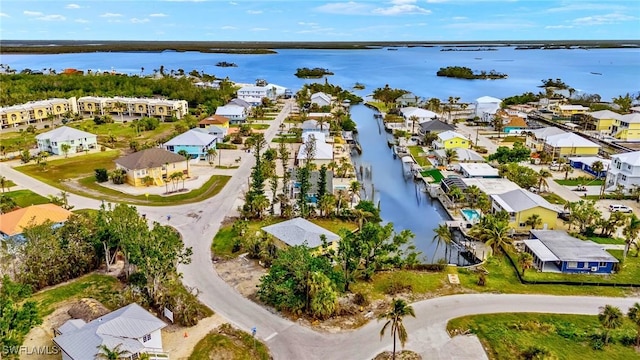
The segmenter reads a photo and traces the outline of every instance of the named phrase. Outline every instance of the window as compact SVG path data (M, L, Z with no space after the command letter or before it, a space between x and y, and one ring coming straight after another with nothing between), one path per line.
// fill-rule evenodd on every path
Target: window
M626 175L622 175L622 181L626 181Z
M567 264L567 268L577 268L577 262L568 262Z
M147 334L143 336L143 342L147 342L147 341L151 340L151 335L149 334Z
M599 262L599 267L607 267L608 263L604 262Z
M522 222L520 224L519 222L519 227L525 227L526 225L526 223Z

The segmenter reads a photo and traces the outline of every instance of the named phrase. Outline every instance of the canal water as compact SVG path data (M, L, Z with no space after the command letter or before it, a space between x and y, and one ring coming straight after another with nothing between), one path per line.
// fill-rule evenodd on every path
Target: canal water
M385 132L379 121L374 118L374 111L363 105L353 105L351 109L351 117L356 122L358 130L358 139L362 149L362 154L358 155L354 152L353 159L356 171L360 172L360 165L363 169L363 198L370 200L373 191L373 200L376 204L380 201L381 211L381 216L384 222L392 222L397 232L409 228L415 235L414 242L418 250L422 252L422 262L430 263L444 257L445 250L442 245L436 250L436 243L433 242L434 230L439 224L451 218L438 200L431 200L421 184L414 182L412 178L406 179L403 173L402 165L400 160L394 159L392 151L387 144L389 134ZM450 259L452 263L467 264L454 247Z

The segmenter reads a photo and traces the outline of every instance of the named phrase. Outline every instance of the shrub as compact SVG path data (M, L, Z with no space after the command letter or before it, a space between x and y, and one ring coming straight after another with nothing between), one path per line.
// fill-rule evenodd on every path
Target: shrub
M361 306L365 306L369 305L369 302L365 295L359 292L358 292L354 294L354 300L353 300L355 304Z
M109 177L107 169L103 168L94 169L95 173L96 182L101 183L105 182L109 180Z
M221 143L223 144L217 144L216 147L218 149L223 149L221 150L228 149L237 149L237 146L232 144L227 144Z
M100 148L101 153L102 152L105 152L106 150L106 148L103 144Z
M601 333L595 333L590 336L591 344L593 350L603 350L605 346L605 334Z
M487 281L487 279L485 273L481 272L478 275L477 285L480 286L485 286Z
M385 290L385 293L389 295L395 295L399 293L408 292L412 292L412 285L408 284L404 284L399 282L395 282L390 284L389 284Z

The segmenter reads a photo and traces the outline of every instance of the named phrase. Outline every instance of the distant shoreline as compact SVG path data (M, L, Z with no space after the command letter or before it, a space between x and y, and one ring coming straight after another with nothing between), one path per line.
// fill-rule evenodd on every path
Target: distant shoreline
M612 48L640 48L640 40L597 40L587 41L583 40L549 41L456 41L428 42L245 42L187 41L97 41L37 40L0 40L0 54L52 54L102 52L153 52L174 51L179 52L194 51L206 53L247 54L273 54L277 53L276 49L296 49L357 50L387 48L414 47L433 47L437 46L449 48L456 47L460 48L481 46L485 48L498 47L518 47L522 49L589 49Z

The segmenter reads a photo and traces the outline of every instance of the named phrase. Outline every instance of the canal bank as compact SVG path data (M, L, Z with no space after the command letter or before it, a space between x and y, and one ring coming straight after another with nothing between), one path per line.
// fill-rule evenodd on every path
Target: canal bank
M351 107L350 113L358 128L358 141L362 149L362 154L353 154L354 169L364 169L363 176L359 179L363 184L363 198L380 204L382 221L393 223L397 231L405 229L411 230L415 235L414 242L417 249L422 252L421 261L428 263L444 257L445 251L444 246L438 246L433 240L435 234L434 230L441 224L452 219L446 210L438 199L433 199L427 194L424 182L415 182L412 177L407 178L403 174L402 162L394 159L392 148L388 147L389 134L380 127L380 122L374 117L375 111L363 105L356 105ZM458 255L457 247L453 246L451 260L454 264L459 257L459 265L469 265L468 261Z

